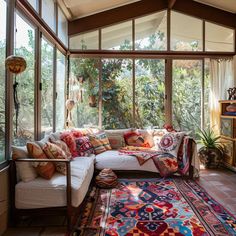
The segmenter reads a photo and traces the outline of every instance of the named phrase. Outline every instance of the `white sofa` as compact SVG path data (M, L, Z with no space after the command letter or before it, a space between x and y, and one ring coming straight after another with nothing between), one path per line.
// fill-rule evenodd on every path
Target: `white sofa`
M28 182L24 182L18 178L14 178L14 174L12 174L12 200L14 204L12 214L17 217L18 210L43 209L67 207L68 229L70 231L71 223L71 209L79 207L84 199L87 192L94 173L94 169L101 170L105 168L110 168L114 170L131 171L129 170L142 171L147 171L157 173L159 173L151 158L142 165L139 164L135 156L120 155L118 150L109 150L100 154L87 157L78 157L66 162L68 170L66 176L57 173L49 180L38 177ZM196 147L194 147L192 154L192 166L195 171L194 175L196 176L199 169L199 163L196 154ZM51 134L41 141L47 141L51 135L55 139L59 139L59 132ZM27 159L19 159L15 162L19 162L36 161L29 158ZM107 131L108 137L113 131ZM13 162L13 166L18 163ZM12 172L16 171L14 167ZM125 130L121 130L122 134Z

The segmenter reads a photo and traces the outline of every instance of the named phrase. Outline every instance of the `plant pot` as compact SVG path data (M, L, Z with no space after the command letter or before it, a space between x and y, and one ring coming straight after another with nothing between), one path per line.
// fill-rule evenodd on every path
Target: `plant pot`
M211 148L201 147L198 153L199 158L201 162L204 166L206 168L218 168L221 162L222 158L222 153L219 149L215 148Z
M89 98L89 106L92 107L96 107L97 106L96 97L95 95L90 95Z

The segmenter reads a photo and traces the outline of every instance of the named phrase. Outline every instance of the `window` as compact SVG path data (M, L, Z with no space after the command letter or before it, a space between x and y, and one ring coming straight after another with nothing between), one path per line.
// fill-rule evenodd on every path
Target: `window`
M76 127L85 127L98 126L98 117L99 103L98 105L99 97L99 59L93 58L72 58L70 63L71 67L70 84L69 98L73 100L76 104L72 111L72 125Z
M127 21L129 22L126 22L118 24L108 27L102 29L102 40L102 49L115 50L131 50L132 48L132 21Z
M233 29L228 28L211 23L207 22L206 23L205 28L206 34L205 32L206 44L206 51L217 51L222 52L220 51L229 52L234 52L234 35L235 33Z
M203 46L202 40L203 42L203 35L202 33L203 29L203 25L202 20L172 11L171 12L171 50L178 51L201 51L203 50Z
M157 127L162 128L165 121L164 99L165 89L165 61L156 59L140 59L136 60L135 67L135 100L136 104L135 111L135 119L137 127L153 127L153 126Z
M54 32L55 30L55 9L54 0L42 0L42 17L43 19Z
M47 134L51 132L53 129L53 50L54 52L53 47L49 42L44 39L42 39L41 44L41 81L42 85L41 96L41 136L43 137Z
M19 104L18 111L16 108L13 121L13 133L14 131L13 140L14 144L21 146L25 145L27 141L34 139L34 101L35 93L34 95L35 77L35 29L24 20L20 15L16 14L16 23L15 46L15 54L22 57L26 60L27 66L25 71L15 77L18 84L17 89Z
M6 89L5 84L5 63L0 63L0 163L5 160L5 131L6 133L5 126L5 93ZM0 31L0 61L4 62L6 57L6 19L7 5L5 1L4 0L0 0L0 20L1 24Z
M34 9L38 12L38 2L40 1L36 0L27 0Z
M60 8L58 6L58 36L61 41L67 46L68 44L68 23L66 18L64 14Z
M91 32L90 32L73 36L70 39L70 49L86 50L93 49L95 50L99 48L98 37L98 31L93 31Z
M102 119L103 119L102 123L105 129L110 129L125 128L132 127L133 120L132 116L133 104L132 79L132 60L128 59L103 59L102 62Z
M172 97L173 102L172 106L173 114L173 123L175 128L182 130L189 131L193 131L192 135L196 135L197 131L201 126L201 93L202 85L201 87L202 75L202 60L173 60L173 80L172 84L173 90L173 99Z
M60 130L64 129L65 119L65 106L66 92L65 87L66 89L66 58L58 49L57 51L57 64L56 87L56 95L57 93L56 100L56 130Z
M135 22L135 49L138 50L166 50L167 48L167 13L166 11L162 11L157 13L140 18L136 19Z

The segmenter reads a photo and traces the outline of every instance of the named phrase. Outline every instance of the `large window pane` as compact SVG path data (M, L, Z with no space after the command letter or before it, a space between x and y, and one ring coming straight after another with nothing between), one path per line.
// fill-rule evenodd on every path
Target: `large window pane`
M40 1L36 0L27 0L34 9L38 12L38 2Z
M42 16L43 20L47 23L50 28L55 31L55 9L54 0L42 0Z
M172 11L171 12L171 50L178 51L202 51L202 41L203 36L202 32L203 32L202 20Z
M53 130L53 46L52 46L44 39L42 39L41 44L41 81L42 85L41 96L41 127L42 137L49 133Z
M198 60L173 60L173 106L173 123L175 128L178 129L188 131L193 131L192 135L195 135L198 129L201 125L201 91L202 69L202 61Z
M167 11L162 11L164 12L160 12L143 17L135 20L135 49L138 50L166 50L167 48Z
M6 47L6 12L7 8L6 3L4 0L0 0L0 20L1 24L0 31L0 163L5 160L5 88L5 67Z
M68 23L66 18L64 14L60 8L58 6L58 36L63 43L67 46L68 44Z
M234 35L235 33L233 29L228 28L211 23L207 22L206 21L205 30L205 35L206 41L205 43L206 51L218 51L233 52L234 50Z
M65 120L65 108L66 90L65 92L66 84L66 68L65 64L66 62L66 58L58 49L57 52L57 64L56 87L56 95L57 93L56 100L56 130L61 130L64 128Z
M103 121L102 123L105 129L109 129L124 128L132 127L132 65L132 60L126 59L103 59L102 62L102 106L103 104L102 115Z
M153 126L161 128L165 121L164 105L165 83L165 60L149 59L141 59L136 61L135 66L135 79L136 83L135 88L135 96L136 94L135 101L136 101L135 114L136 126L141 128L146 127L153 127Z
M108 27L102 29L102 49L117 50L131 50L132 48L132 21L127 21L129 22L126 22L118 24Z
M95 49L93 50L95 50L99 48L98 35L98 31L94 31L86 33L77 35L70 37L69 44L70 49L87 50Z
M13 125L13 132L14 130L13 140L14 144L19 145L25 145L27 141L34 139L34 93L35 63L35 29L31 26L16 13L16 24L15 47L15 54L23 57L26 61L27 65L26 70L22 73L16 76L16 79L18 83L17 90L19 105L18 112L16 108L15 110Z
M73 100L76 104L72 111L72 124L76 127L85 127L98 126L98 106L99 84L99 59L93 58L72 58L70 62L70 69L71 73L69 83L70 83L69 94L69 98Z

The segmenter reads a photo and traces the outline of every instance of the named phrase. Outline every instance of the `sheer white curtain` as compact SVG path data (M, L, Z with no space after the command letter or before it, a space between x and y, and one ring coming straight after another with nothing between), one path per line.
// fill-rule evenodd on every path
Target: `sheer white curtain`
M220 111L219 100L226 100L228 99L228 95L227 90L235 86L234 75L234 66L233 59L231 58L229 59L210 59L210 77L211 75L210 84L210 122L211 126L216 131L214 132L219 132L220 128Z

